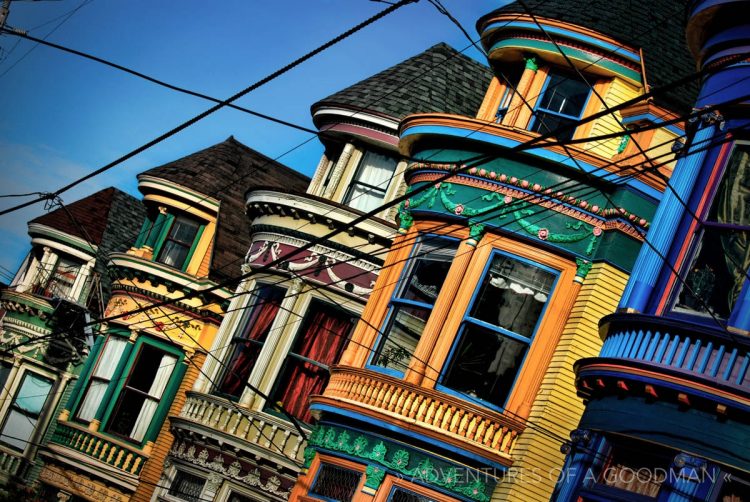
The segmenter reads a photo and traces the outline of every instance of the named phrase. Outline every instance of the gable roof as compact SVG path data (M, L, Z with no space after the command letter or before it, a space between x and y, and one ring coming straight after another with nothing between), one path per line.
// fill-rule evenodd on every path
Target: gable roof
M579 0L558 0L542 2L530 7L534 15L570 23L591 29L633 46L642 48L647 82L651 88L661 87L696 70L696 65L689 53L685 38L685 25L687 0L595 0L586 4L585 9ZM697 98L698 82L694 81L689 85L679 87L655 98L655 102L679 112L689 111ZM479 31L485 19L504 13L527 14L520 2L514 1L482 17L476 24Z
M209 278L218 282L237 276L243 259L251 243L248 223L245 214L245 192L249 189L262 186L285 192L305 192L310 181L308 177L246 146L230 136L227 140L164 165L150 169L141 174L167 180L219 200L220 204L216 236L214 243Z
M328 105L341 105L359 110L376 112L399 120L408 114L419 113L439 112L469 116L475 116L480 106L493 74L488 67L460 53L445 43L439 43L423 52L327 97L312 105L312 110Z

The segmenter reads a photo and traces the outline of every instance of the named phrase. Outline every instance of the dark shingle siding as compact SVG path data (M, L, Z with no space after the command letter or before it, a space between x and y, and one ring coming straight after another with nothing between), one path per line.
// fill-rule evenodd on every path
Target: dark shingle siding
M358 109L376 112L398 119L410 114L417 113L439 112L469 116L475 116L480 106L493 74L489 68L455 50L444 43L440 43L419 54L330 96L312 105L313 110L327 104L336 104Z
M223 142L167 164L147 171L142 174L165 179L220 200L220 209L209 277L214 280L221 281L238 275L243 258L250 245L249 227L245 213L245 192L249 189L260 186L272 188L286 192L304 192L309 184L309 178L294 170L259 153L231 137Z
M660 87L697 70L696 65L689 53L685 39L686 0L595 0L585 3L575 0L548 0L530 8L535 15L555 19L588 28L609 36L621 42L643 49L648 84L653 88ZM697 96L698 85L697 80L689 85L680 87L656 98L655 102L679 112L689 111ZM479 20L476 26L481 27L483 19L502 13L527 13L519 2L512 2Z

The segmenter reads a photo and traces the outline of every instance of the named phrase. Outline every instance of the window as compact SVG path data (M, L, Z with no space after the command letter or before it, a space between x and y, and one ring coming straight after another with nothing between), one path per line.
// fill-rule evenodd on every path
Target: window
M309 495L317 496L331 501L344 502L352 501L355 494L361 478L361 473L356 471L329 464L322 464L314 481Z
M84 422L90 422L94 417L99 406L105 398L106 391L127 344L128 343L126 339L114 337L109 337L106 341L89 381L88 388L79 408L76 415L77 419Z
M495 117L495 122L500 124L507 113L524 69L523 65L516 65L505 69L502 76L499 78L499 82L505 86L505 88L501 97Z
M53 385L53 380L27 371L23 377L18 390L12 402L0 435L0 441L15 449L22 451L26 449L38 425L39 419Z
M186 265L186 260L192 248L201 226L198 222L190 218L183 216L177 216L174 220L159 252L157 261L169 266L181 269Z
M534 117L528 129L545 134L570 125L576 123L582 115L590 90L587 84L570 75L550 71L541 94L535 107ZM572 138L575 128L571 128L556 134L557 140L567 140Z
M669 466L675 454L655 445L649 445L647 449L618 442L614 442L612 451L604 465L598 483L605 486L649 497L656 497L666 477Z
M243 330L241 335L233 338L229 358L224 366L224 372L216 388L215 392L234 400L238 399L242 394L243 390L278 312L286 290L280 287L259 285L254 294L254 304L247 312L241 323Z
M392 157L367 150L363 156L353 179L348 189L343 203L364 212L370 211L378 207L383 202L387 190L396 168L397 160Z
M4 361L0 361L0 390L4 389L9 374L12 368L12 363Z
M400 487L395 487L389 496L388 501L397 502L436 502L430 498Z
M257 502L257 499L246 496L235 492L231 492L227 500L227 502Z
M140 443L144 438L177 363L177 358L160 350L154 346L143 344L127 377L114 409L112 416L108 420L107 431Z
M308 410L308 396L316 394L320 394L328 381L329 373L328 367L338 361L345 346L353 324L350 314L324 302L313 300L308 309L294 344L285 361L275 390L272 394L271 402L281 404L287 413L304 422L309 423L313 420Z
M403 372L406 368L420 338L425 325L448 272L458 246L457 240L433 236L422 236L416 245L392 299L387 320L377 347L373 356L373 364Z
M725 473L722 477L723 482L721 488L721 490L716 502L750 502L750 480L741 477L734 473Z
M170 486L168 493L174 497L191 502L199 502L201 499L200 495L201 495L205 483L205 479L195 475L178 470Z
M48 297L53 297L65 299L72 299L71 295L75 281L81 267L80 263L65 257L59 257L53 267L46 268L40 265L39 274L33 292Z
M750 265L750 145L737 145L732 153L709 212L700 223L701 230L692 262L684 275L685 279L678 292L674 310L702 316L714 316L727 319L732 311L746 279L746 272Z
M557 275L553 272L497 252L493 257L484 275L478 292L465 319L446 368L442 383L446 387L472 396L498 406L504 405L537 326L541 318Z

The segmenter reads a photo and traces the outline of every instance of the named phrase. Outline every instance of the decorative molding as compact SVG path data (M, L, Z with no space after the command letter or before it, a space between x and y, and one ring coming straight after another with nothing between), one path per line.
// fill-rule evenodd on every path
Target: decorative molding
M209 450L203 447L199 452L194 445L187 446L184 441L176 442L169 454L173 457L207 469L230 479L238 481L250 487L256 487L261 490L287 499L290 494L290 490L281 490L282 481L275 475L263 481L260 472L257 468L248 471L242 476L242 464L236 459L227 466L222 455L218 454L209 460Z

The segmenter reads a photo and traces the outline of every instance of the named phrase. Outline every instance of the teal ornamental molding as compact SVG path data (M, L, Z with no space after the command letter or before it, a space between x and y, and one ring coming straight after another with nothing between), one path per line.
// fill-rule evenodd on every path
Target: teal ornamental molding
M334 426L317 426L309 437L308 445L304 453L304 469L309 468L318 448L343 453L361 460L367 461L365 488L366 493L375 493L380 486L388 470L410 478L411 480L440 488L477 502L488 502L496 484L494 478L487 473L477 471L471 476L461 476L458 468L450 463L431 458L425 454L388 441L358 433Z

